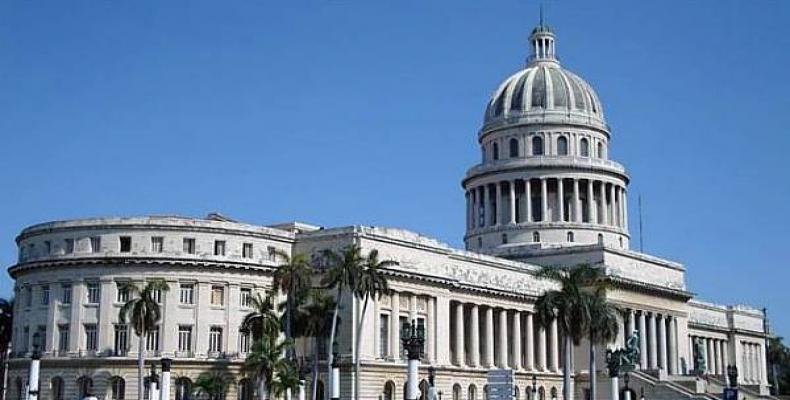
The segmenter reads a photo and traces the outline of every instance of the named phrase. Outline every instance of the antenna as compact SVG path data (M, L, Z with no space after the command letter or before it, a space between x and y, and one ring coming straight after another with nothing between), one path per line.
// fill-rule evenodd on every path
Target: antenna
M639 234L640 248L640 252L644 252L643 229L643 224L642 203L642 199L641 192L638 197L638 203L639 225Z
M544 14L543 3L541 3L540 6L540 22L539 26L543 27L544 25Z

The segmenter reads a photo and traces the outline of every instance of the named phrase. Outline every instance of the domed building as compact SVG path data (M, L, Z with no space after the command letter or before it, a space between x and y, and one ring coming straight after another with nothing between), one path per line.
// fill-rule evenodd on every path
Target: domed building
M413 321L426 331L420 370L420 400L429 398L429 371L435 372L435 391L450 400L482 400L496 397L489 385L488 371L504 369L513 371L513 399L544 400L559 398L563 390L561 336L556 320L540 326L535 317L535 299L559 284L537 276L541 266L589 264L602 270L608 283L606 298L621 310L618 336L608 347L623 347L632 333L639 335L640 357L627 385L622 382L616 390L650 398L699 400L718 398L727 380L727 366L737 366L741 399L767 398L765 314L751 307L717 305L696 300L685 279L684 265L629 249L627 191L629 178L623 166L609 159L612 134L605 120L602 103L590 84L559 64L555 33L542 23L528 37L533 51L524 68L502 81L489 99L478 136L482 161L468 170L462 181L467 204L465 250L456 249L430 238L400 229L362 226L327 228L298 223L264 226L245 224L214 214L201 218L167 217L102 218L49 222L25 228L17 238L20 259L8 269L15 282L15 313L7 392L9 400L25 399L33 338L41 338L41 399L79 399L90 393L107 400L138 398L137 356L142 351L149 363L172 359L171 388L165 399L188 400L195 398L194 383L204 373L226 377L221 398L256 399L251 377L241 368L250 348L250 337L240 326L254 296L272 291L271 277L281 263L275 253L318 255L324 250L359 245L365 253L377 249L381 258L399 262L385 270L391 291L363 309L361 301L347 294L343 296L336 350L341 369L340 392L343 399L392 400L405 398L406 358L399 335L404 322ZM171 289L154 294L164 313L158 327L139 344L129 326L117 318L120 307L129 297L125 283L141 284L162 278ZM573 348L571 391L578 400L590 397L587 343ZM298 357L326 372L326 339L319 340L319 358L313 358L308 339L298 340ZM611 398L603 356L598 361L598 398ZM318 399L327 399L331 379L322 371L318 381ZM361 363L360 376L354 376L353 359ZM362 340L358 354L352 344L358 336Z

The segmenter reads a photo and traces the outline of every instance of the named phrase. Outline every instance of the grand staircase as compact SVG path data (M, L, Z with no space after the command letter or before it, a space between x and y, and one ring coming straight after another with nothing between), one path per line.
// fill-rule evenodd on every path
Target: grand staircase
M636 397L630 400L638 400L639 395L643 389L645 400L722 400L722 394L726 384L715 377L675 376L665 376L661 377L644 371L635 371L630 374L629 386L636 393ZM763 395L749 387L739 386L738 400L755 400L778 399L773 396Z

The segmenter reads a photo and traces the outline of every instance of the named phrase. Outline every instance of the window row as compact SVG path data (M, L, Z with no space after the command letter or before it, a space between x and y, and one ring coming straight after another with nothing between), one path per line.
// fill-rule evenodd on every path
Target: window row
M549 151L548 147L543 135L536 134L531 136L529 148L525 151L521 151L521 143L519 139L515 138L510 138L507 142L507 153L501 151L499 142L495 141L487 145L483 145L482 152L483 162L490 160L495 161L505 157L505 153L508 158L517 158L522 156L522 153L534 156L539 156L551 154L561 156L575 155L581 157L593 157L601 159L605 159L605 144L601 141L595 141L594 152L592 147L591 140L586 137L579 138L576 148L571 148L568 135L560 135L553 139L553 151Z
M127 399L125 378L118 376L111 376L107 382L107 394L104 398L111 400L123 400ZM195 388L193 383L188 377L179 377L174 380L176 400L190 400L198 398L195 394ZM93 377L82 376L77 379L76 384L79 400L91 395L96 396ZM50 400L65 400L65 383L63 378L55 376L51 379L49 384ZM253 400L254 386L250 379L245 378L236 382L237 400ZM217 390L218 394L212 400L226 400L228 385L235 383L231 378ZM23 400L26 383L19 377L15 381L16 391L16 400ZM150 400L150 377L145 377L143 399Z

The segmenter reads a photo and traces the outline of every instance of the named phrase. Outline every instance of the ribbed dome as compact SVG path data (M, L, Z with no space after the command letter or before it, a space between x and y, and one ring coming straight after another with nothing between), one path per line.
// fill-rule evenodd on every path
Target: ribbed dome
M556 61L548 62L531 62L528 67L507 78L494 93L487 106L485 117L485 124L503 118L514 117L544 113L549 111L566 113L573 116L581 116L595 119L604 124L603 110L597 95L590 85L578 76L560 67Z

